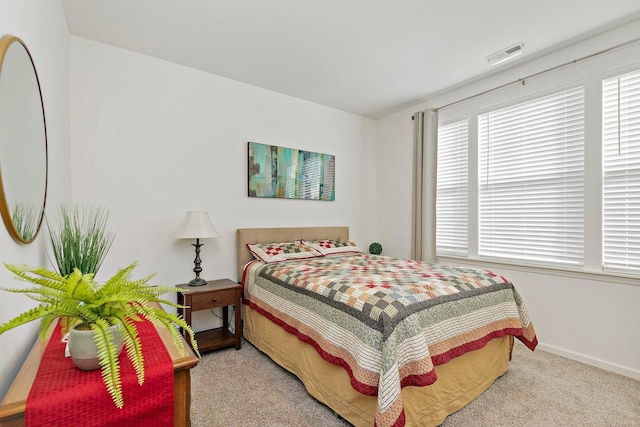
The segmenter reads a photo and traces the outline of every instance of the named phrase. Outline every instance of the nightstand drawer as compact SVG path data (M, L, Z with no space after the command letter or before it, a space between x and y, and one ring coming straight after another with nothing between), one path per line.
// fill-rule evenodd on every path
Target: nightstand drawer
M236 293L236 289L230 289L226 290L222 290L215 292L210 292L191 296L191 302L190 307L192 311L195 311L207 309L232 305L235 305Z

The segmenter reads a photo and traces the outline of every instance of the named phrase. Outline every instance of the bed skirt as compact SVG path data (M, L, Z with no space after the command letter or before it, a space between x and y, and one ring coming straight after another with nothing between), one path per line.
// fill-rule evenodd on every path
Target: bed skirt
M310 395L328 406L343 418L355 426L373 427L377 401L376 396L366 396L355 391L351 386L348 374L344 368L324 361L311 345L298 340L296 336L289 333L256 311L245 305L243 334L247 340L281 366L296 375L302 381ZM462 408L472 401L490 386L495 380L507 371L513 344L513 337L508 336L491 340L484 348L467 353L435 368L438 380L434 384L424 387L405 386L402 391L407 426L437 426L443 423L446 417Z

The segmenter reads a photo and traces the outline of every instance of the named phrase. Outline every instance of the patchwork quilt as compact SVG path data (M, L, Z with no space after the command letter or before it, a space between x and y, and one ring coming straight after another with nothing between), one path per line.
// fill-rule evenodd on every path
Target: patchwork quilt
M361 393L377 397L376 425L380 427L404 425L404 411L400 390L407 386L427 386L437 380L434 367L465 353L481 348L491 339L507 335L515 336L533 351L537 344L535 332L526 309L513 284L504 277L485 270L447 266L375 255L355 254L270 263L252 262L246 267L244 282L245 303L314 347L325 360L345 368L349 374L353 388Z

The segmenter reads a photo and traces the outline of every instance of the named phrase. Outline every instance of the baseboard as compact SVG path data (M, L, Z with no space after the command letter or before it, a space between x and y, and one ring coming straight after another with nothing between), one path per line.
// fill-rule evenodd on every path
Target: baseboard
M579 353L569 351L565 349L539 342L538 349L560 356L580 362L635 379L640 380L640 370L620 365Z

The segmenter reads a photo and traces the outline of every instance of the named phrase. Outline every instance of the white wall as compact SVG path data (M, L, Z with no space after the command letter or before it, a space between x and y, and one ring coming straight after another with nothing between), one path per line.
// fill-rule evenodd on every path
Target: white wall
M510 268L498 265L482 264L511 278L519 289L530 312L541 344L540 348L640 379L640 279L631 285L622 280L611 282L600 276L575 275L569 277L543 270ZM438 107L565 62L570 61L637 37L640 32L640 20L592 39L544 56L469 84L452 89L424 102L387 117L378 121L378 156L381 173L379 231L387 255L408 257L410 253L412 125L411 114L429 107ZM498 105L505 100L524 96L572 81L580 81L588 87L587 100L599 92L602 78L612 71L631 63L640 64L640 43L566 68L558 72L498 91L471 102ZM600 103L592 103L586 111L589 128L586 141L588 161L596 161L600 143L598 122L600 115ZM588 231L598 226L599 205L588 204L599 181L598 177L588 176L587 183L591 189L586 200L586 218ZM462 108L452 107L440 111L441 120L465 113ZM587 267L594 271L600 256L596 250L587 252ZM598 233L586 233L589 243L598 238ZM407 189L402 192L393 189Z
M71 36L72 195L74 202L104 205L111 210L109 225L118 236L99 275L109 274L135 260L140 262L139 274L157 272L157 284L182 284L193 277L194 250L190 242L173 238L187 210L206 210L222 238L205 240L201 255L204 278L236 278L235 230L245 227L344 225L351 227L351 239L364 245L374 239L376 219L375 121L132 52ZM249 198L247 194L247 141L270 144L332 154L336 157L336 201L319 201Z
M69 51L67 26L61 1L41 0L2 0L0 4L0 36L10 34L21 38L29 49L37 70L41 87L45 111L48 137L49 165L47 208L69 199L70 191L69 156ZM37 322L0 334L0 399L4 396L32 345L38 324ZM45 250L48 234L43 230L31 245L20 245L14 242L4 228L4 224L0 224L0 262L21 263L37 266L46 264ZM22 295L0 292L0 323L4 323L36 304ZM16 281L2 266L0 270L0 286L5 287L20 286L20 282Z

